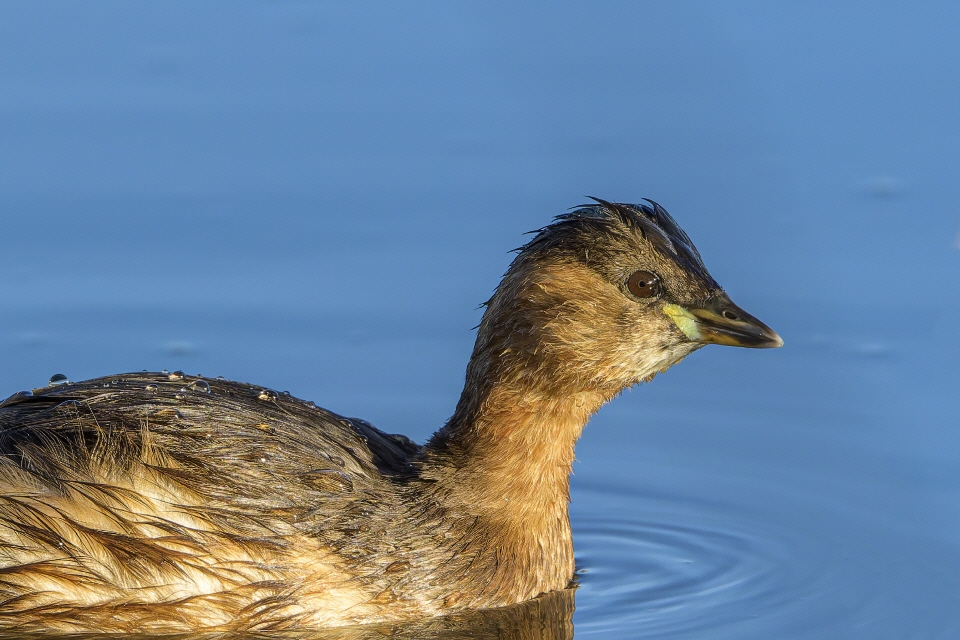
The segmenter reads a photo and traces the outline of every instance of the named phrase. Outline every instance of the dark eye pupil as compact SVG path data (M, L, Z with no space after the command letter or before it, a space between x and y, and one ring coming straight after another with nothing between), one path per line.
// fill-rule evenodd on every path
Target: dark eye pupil
M655 274L645 271L637 271L630 276L627 283L628 290L634 295L638 297L650 297L658 293L659 285L659 279Z

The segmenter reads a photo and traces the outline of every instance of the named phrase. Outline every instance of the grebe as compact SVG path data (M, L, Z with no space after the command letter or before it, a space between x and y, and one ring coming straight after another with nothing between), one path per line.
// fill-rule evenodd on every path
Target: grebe
M15 394L0 404L0 626L7 630L144 632L273 630L401 621L512 604L569 586L575 572L568 511L569 479L576 441L590 416L626 388L650 379L706 344L778 348L783 341L768 327L736 306L708 273L690 239L658 203L616 204L598 200L556 218L521 248L486 307L467 369L464 389L451 419L423 446L286 395L251 385L164 372L123 374Z

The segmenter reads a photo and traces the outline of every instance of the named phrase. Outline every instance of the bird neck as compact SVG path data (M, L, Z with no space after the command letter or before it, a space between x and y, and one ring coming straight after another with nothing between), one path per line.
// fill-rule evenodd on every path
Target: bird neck
M570 476L575 445L588 419L609 397L594 390L571 393L523 390L509 384L495 384L479 388L467 387L452 419L426 445L421 475L432 482L432 498L443 507L450 518L475 524L476 538L459 547L461 554L466 547L479 556L495 557L489 577L489 600L475 602L478 607L524 599L548 591L566 587L574 572L573 546L568 512Z
M457 410L445 427L435 435L427 445L428 457L435 457L445 465L455 465L461 483L466 479L484 481L473 488L494 494L500 502L505 498L518 501L547 499L559 495L565 503L575 445L588 419L609 398L608 394L595 390L573 392L518 390L508 385L494 385L478 392L465 391Z

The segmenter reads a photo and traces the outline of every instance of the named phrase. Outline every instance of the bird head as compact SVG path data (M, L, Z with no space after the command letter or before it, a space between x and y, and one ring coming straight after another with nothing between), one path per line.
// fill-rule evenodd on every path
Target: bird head
M519 252L488 305L479 331L475 358L483 358L486 372L504 378L514 376L521 385L541 384L580 389L604 386L615 392L652 377L707 344L760 348L779 347L784 343L773 330L735 304L707 270L694 244L662 206L649 200L642 204L619 204L598 200L557 217L552 224L539 230Z

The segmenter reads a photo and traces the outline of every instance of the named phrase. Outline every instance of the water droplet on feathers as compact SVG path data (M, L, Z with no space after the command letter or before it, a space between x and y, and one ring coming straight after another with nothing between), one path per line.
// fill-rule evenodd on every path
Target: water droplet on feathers
M387 573L397 573L408 570L410 567L410 563L402 560L393 562L385 567L384 571Z
M187 389L204 393L210 393L211 389L210 385L206 381L200 380L196 380L187 385Z
M330 493L336 493L349 492L353 490L353 483L347 475L339 471L333 470L326 470L320 469L307 472L301 476L303 482L314 489Z
M29 390L23 390L25 391L20 391L13 394L1 402L0 403L0 407L11 405L17 403L25 398L34 396L33 391Z
M147 415L157 417L172 418L179 419L183 417L182 413L177 409L170 407L166 407L154 411Z
M70 381L67 376L61 373L57 373L50 377L48 382L48 386L59 386L63 385L70 384Z

